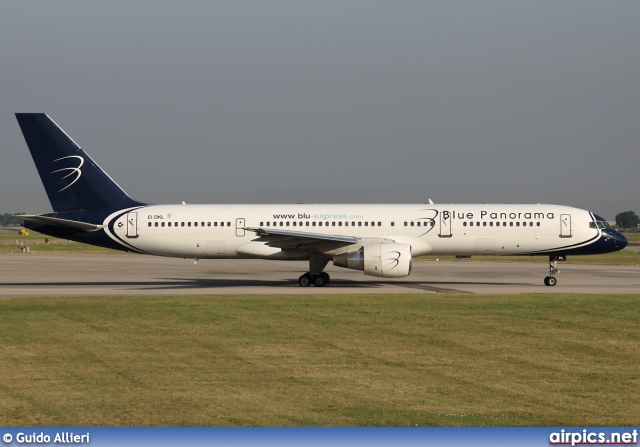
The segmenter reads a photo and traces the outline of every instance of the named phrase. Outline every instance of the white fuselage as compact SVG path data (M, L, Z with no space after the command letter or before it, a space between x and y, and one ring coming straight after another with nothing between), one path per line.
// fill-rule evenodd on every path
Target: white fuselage
M179 205L153 205L123 210L109 216L105 221L105 230L110 237L130 250L154 255L193 258L232 258L305 259L308 253L272 247L259 240L252 230L263 228L324 235L348 236L364 240L388 240L410 245L413 256L432 254L443 255L506 255L529 254L588 244L600 235L600 230L592 225L593 217L588 211L566 206L536 204L530 205L466 204L371 205L325 204L269 205Z

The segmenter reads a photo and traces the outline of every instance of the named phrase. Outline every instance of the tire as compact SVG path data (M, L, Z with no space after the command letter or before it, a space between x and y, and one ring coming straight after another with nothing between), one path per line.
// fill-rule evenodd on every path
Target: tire
M300 276L298 280L299 286L303 287L307 287L311 285L311 279L309 275L310 274L305 274L301 276Z
M326 280L324 275L320 274L319 274L315 276L312 281L315 286L318 287L324 287L326 284Z
M557 283L557 279L554 277L549 277L548 280L548 286L555 286Z

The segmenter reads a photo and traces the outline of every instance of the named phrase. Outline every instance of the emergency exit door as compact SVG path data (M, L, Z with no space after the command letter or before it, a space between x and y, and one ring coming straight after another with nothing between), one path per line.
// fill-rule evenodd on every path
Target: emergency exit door
M237 218L236 221L236 236L239 237L244 237L245 235L245 229L244 231L245 225L245 219L243 218Z

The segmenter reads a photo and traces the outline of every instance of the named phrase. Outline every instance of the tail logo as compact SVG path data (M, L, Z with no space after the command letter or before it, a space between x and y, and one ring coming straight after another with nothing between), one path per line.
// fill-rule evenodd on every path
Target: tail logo
M79 160L79 163L77 167L68 167L59 169L51 172L50 174L61 172L69 172L61 178L62 181L73 175L76 175L71 182L65 187L59 190L58 193L68 188L74 184L81 177L82 173L81 168L85 161L83 157L75 155L71 155L73 156L68 156L59 158L53 161L54 162L60 161L66 159L74 158Z

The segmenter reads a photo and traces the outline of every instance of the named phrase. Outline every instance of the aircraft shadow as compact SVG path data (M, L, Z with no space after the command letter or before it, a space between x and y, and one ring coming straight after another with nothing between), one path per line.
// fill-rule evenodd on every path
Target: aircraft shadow
M202 289L241 288L263 287L268 288L299 288L302 292L305 288L300 288L296 280L273 280L242 278L243 279L215 278L160 278L153 280L129 281L71 281L27 282L6 282L0 283L0 287L53 288L93 287L97 288L104 287L137 290L179 290ZM441 290L462 293L470 293L463 290L455 290L458 287L484 285L489 286L512 286L516 285L531 286L527 283L485 281L487 282L467 281L388 281L376 280L356 281L341 279L332 279L329 285L317 290L336 288L347 289L375 289L390 285L432 291ZM108 288L104 292L108 294Z

